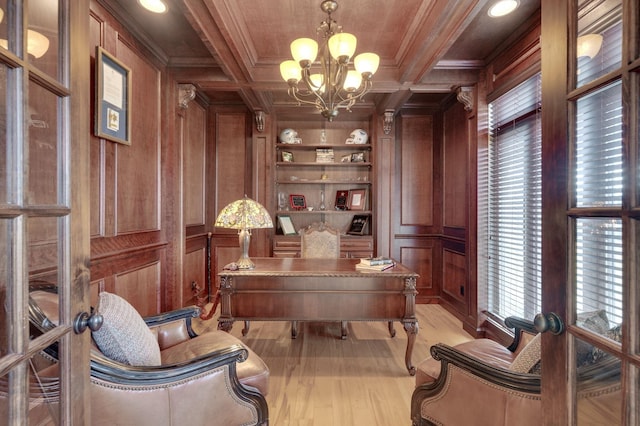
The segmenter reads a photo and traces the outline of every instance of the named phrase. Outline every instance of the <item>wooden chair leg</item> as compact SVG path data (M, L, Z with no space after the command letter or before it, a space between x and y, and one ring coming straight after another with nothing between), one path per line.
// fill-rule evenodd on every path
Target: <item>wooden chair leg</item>
M291 324L291 338L293 339L297 338L298 332L298 321L292 321Z
M245 336L248 334L250 327L250 321L244 321L244 327L242 331L242 335Z
M393 321L389 321L388 323L388 327L390 335L392 338L395 337L396 333L394 326Z
M341 324L341 338L342 340L346 340L347 338L347 321L342 321Z

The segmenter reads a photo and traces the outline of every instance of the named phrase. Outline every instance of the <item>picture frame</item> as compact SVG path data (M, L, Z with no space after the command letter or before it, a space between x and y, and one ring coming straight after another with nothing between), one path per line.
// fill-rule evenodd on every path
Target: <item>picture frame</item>
M367 194L367 189L353 189L349 191L348 204L347 206L349 210L365 210Z
M337 190L336 192L336 196L334 205L336 210L347 210L348 208L348 203L349 191L347 190Z
M305 196L300 194L291 194L290 197L290 206L292 210L302 210L307 209Z
M285 162L293 162L294 160L293 153L288 151L282 151L282 161Z
M352 153L351 156L351 162L365 162L365 156L364 152L358 152L356 153Z
M125 65L101 47L97 45L95 66L96 74L94 131L96 136L126 145L131 145L131 70Z
M350 227L346 234L355 235L365 235L368 231L368 227L370 216L366 215L354 215Z
M291 217L288 215L279 215L278 220L280 227L282 230L283 235L287 236L288 235L297 235L297 233L293 224L292 221Z
M348 155L343 155L341 158L341 163L347 163L351 162L351 159L352 155L350 154L346 154Z

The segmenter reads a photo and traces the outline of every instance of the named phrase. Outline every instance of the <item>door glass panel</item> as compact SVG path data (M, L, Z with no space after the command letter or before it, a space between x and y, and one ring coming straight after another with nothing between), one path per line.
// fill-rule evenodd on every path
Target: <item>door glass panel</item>
M578 314L578 325L588 329L601 335L622 323L623 295L622 272L623 268L622 243L622 222L618 219L594 218L581 218L576 220L576 304L575 309Z
M55 78L59 78L58 61L59 28L58 1L52 0L30 0L28 3L29 20L28 27L28 56L30 61L39 69L51 76Z
M7 83L7 79L8 71L6 66L0 66L0 93L4 93L4 96L0 96L0 204L7 204L9 200L8 201L9 188L11 187L12 183L10 179L11 175L7 165L13 164L9 159L10 153L7 144L7 101L6 97L8 96Z
M52 217L33 217L28 219L27 225L28 239L28 265L30 277L49 282L53 284L57 284L58 251L58 242L57 238L58 234L58 218Z
M621 371L619 359L607 352L590 345L586 342L577 339L575 347L578 351L577 378L577 397L576 412L577 424L581 426L594 425L622 425ZM580 348L584 349L584 358L580 360Z
M8 11L7 4L7 0L0 0L0 46L6 49L7 47L7 38L8 40L7 31Z
M29 204L52 205L57 204L58 172L58 131L57 127L58 97L37 84L31 83L29 87L29 154L30 158L29 179L27 198Z
M579 5L578 35L576 48L577 54L577 86L579 87L620 67L622 54L622 4L621 0L600 1L590 0L580 0Z
M60 416L59 412L60 382L58 365L48 357L39 354L33 357L29 363L29 385L28 416L30 425L58 425Z
M10 223L9 220L3 219L0 222L0 304L2 312L0 328L0 358L8 353L8 336L10 332L10 325L8 319L10 314L7 309L9 305L7 299L8 284L10 276L9 273L9 260L12 256L8 228Z
M623 180L622 115L622 104L621 83L617 82L582 98L577 101L576 122L576 140L575 175L576 206L581 207L598 207L621 206L622 202Z

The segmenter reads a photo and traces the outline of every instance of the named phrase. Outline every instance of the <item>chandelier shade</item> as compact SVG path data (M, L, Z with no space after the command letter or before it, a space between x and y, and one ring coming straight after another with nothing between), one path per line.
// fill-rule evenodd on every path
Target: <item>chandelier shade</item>
M322 36L321 44L310 38L295 39L290 45L292 59L283 61L280 65L281 76L289 85L288 93L299 105L306 104L315 106L325 118L331 121L337 116L340 109L350 111L355 102L362 99L372 88L372 78L378 68L380 59L377 54L369 52L359 54L353 59L357 46L357 38L353 34L342 32L342 27L330 16L338 7L336 0L323 0L320 7L328 16L317 29L317 33Z

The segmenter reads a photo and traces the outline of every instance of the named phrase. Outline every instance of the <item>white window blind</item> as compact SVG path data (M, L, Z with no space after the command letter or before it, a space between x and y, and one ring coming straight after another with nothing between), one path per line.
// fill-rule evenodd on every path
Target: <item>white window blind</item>
M541 78L539 74L524 82L496 100L489 105L489 123L490 127L488 181L486 188L488 204L487 231L488 235L487 244L487 304L489 312L503 318L513 315L532 319L541 309L540 295L541 281L541 124L540 120L541 92Z

